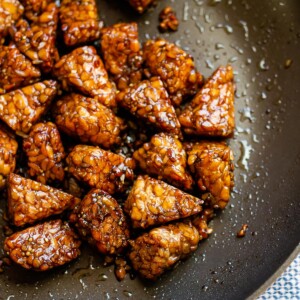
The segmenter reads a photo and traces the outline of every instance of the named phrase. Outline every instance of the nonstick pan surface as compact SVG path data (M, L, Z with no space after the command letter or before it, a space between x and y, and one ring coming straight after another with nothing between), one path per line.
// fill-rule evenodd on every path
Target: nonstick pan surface
M210 238L202 243L192 257L181 263L155 283L127 278L121 283L115 279L112 267L104 268L102 257L86 246L80 259L67 266L45 273L34 273L12 266L0 275L0 299L12 298L17 299L123 299L130 297L138 299L243 299L252 295L289 257L299 244L300 210L299 196L300 192L300 62L300 2L296 0L261 0L257 1L219 0L162 1L152 10L140 17L124 1L104 0L98 2L101 17L108 25L121 21L138 21L141 41L158 35L158 15L162 8L168 4L175 8L180 21L179 32L161 35L175 42L195 57L198 68L205 76L209 76L218 65L232 63L236 73L236 136L229 142L235 153L235 187L230 205L212 223L214 232ZM249 230L244 238L238 239L235 235L243 224L249 224ZM1 215L5 207L5 201L1 199ZM4 236L0 229L1 248Z

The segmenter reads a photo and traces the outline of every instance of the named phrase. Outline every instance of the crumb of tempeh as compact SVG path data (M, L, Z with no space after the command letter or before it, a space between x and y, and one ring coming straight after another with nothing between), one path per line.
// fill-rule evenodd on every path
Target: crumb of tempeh
M124 191L128 183L132 181L134 176L133 169L135 166L133 160L111 152L103 150L98 147L83 145L76 145L67 158L68 171L77 179L86 183L91 187L101 189L111 194Z
M72 46L93 41L97 40L100 36L100 32L102 25L98 17L97 4L95 0L62 0L60 8L60 20L62 25L61 28L63 33L65 45Z
M233 133L235 124L234 115L234 94L233 71L232 66L228 65L226 67L220 66L208 80L201 90L197 94L191 102L187 104L187 105L179 115L179 120L184 131L188 134L225 137L229 136Z
M155 280L174 265L180 260L185 258L197 249L199 240L199 234L195 227L190 224L182 223L176 223L152 229L149 233L143 234L135 240L130 241L131 248L129 255L133 268L143 277L151 280Z
M42 68L45 73L49 73L52 69L54 64L59 59L59 55L55 45L56 39L56 33L58 18L58 8L55 3L50 3L45 9L41 15L35 21L30 24L24 19L19 20L10 30L14 41L19 50L31 60L33 64Z
M200 199L186 193L162 181L151 178L147 176L139 176L135 182L129 194L124 206L124 210L131 218L132 224L134 228L144 228L165 223L187 217L202 211L203 200Z
M143 60L141 47L138 38L138 28L137 23L120 23L112 26L103 28L101 31L101 48L106 69L112 76L119 90L122 90L126 88L131 84L138 83L142 78L142 66Z
M115 94L115 85L109 80L107 72L101 59L97 54L96 49L92 46L84 46L76 49L61 58L60 61L55 64L53 72L58 79L62 81L63 88L68 91L72 87L74 87L86 95L96 98L104 105L110 107L116 107Z
M138 164L143 171L150 175L156 175L160 179L165 180L171 184L180 188L184 188L186 190L192 190L193 181L191 175L186 171L187 167L187 156L182 144L178 138L170 134L161 133L153 136L150 141L134 152L133 157L138 163Z
M168 132L181 135L180 125L174 108L170 100L168 93L164 87L163 82L157 77L152 77L152 78L133 85L122 91L117 94L117 102L123 107L128 110L134 115L142 120L144 120L155 127L160 131Z
M45 271L65 264L77 258L80 254L80 248L81 242L75 232L70 227L68 223L63 223L60 219L37 225L16 233L6 239L4 243L4 249L14 262L27 269L32 269L36 271Z
M246 236L246 233L248 229L248 225L247 224L243 224L240 230L238 231L236 236L239 238L242 238Z
M48 182L52 182L56 180L60 181L64 181L64 173L63 160L65 157L65 153L59 132L55 124L51 122L39 123L33 126L27 138L23 139L23 149L27 156L28 160L28 166L29 168L28 173L31 177L36 178L36 180L44 184Z
M18 144L13 135L8 131L3 127L5 126L0 125L0 190L5 186L6 182L6 178L10 173L14 172L16 164L16 155L18 147Z
M130 265L128 263L127 259L126 259L123 257L120 256L115 259L115 264L114 273L118 281L120 281L124 280L126 275L131 269Z
M78 137L83 142L89 142L96 145L100 145L105 148L109 148L115 144L119 144L121 141L120 135L121 131L125 129L125 124L123 120L115 115L113 111L100 103L95 99L72 93L61 98L57 101L54 107L55 122L60 130L71 136Z
M36 123L48 107L55 96L57 92L57 82L53 80L47 80L45 81L36 83L8 93L0 96L0 118L10 127L19 134L28 133L33 125Z
M193 58L183 50L174 44L162 39L158 39L156 40L148 40L144 46L144 58L146 67L148 68L148 72L153 76L160 76L168 91L172 102L175 106L179 106L182 101L187 97L195 94L202 83L202 75L196 71Z
M205 208L201 213L193 216L190 219L192 223L192 224L197 230L199 234L200 240L207 239L209 236L213 231L213 229L209 227L208 228L208 223L213 219L214 215L214 210L210 208Z
M159 18L160 21L159 28L162 31L176 31L178 30L179 22L176 16L176 12L170 6L166 6L160 13Z
M1 0L0 3L0 44L3 43L3 42L5 38L8 33L8 29L21 17L24 11L24 8L20 2L16 0Z
M28 19L31 21L36 21L39 16L46 10L47 6L51 3L53 3L53 0L22 0L22 3L24 7L24 13L27 19Z
M9 46L0 46L0 95L8 92L13 89L33 83L39 80L41 75L40 70L33 65L30 60L25 57L17 48L12 42Z
M117 201L111 196L102 190L96 189L92 189L84 198L78 206L70 216L71 223L74 223L81 237L87 240L90 244L95 245L100 253L107 255L115 255L121 253L128 246L129 232L129 228L122 210Z
M138 12L141 13L143 13L148 7L156 2L156 0L129 0L130 5Z
M15 226L22 226L26 224L31 224L51 216L54 215L60 214L67 209L71 209L81 200L73 196L62 191L24 177L11 173L8 177L8 210L11 220Z
M208 202L214 207L224 209L228 203L230 196L230 192L234 185L234 173L233 154L229 146L228 146L223 142L217 142L203 141L194 144L192 148L188 153L188 165L196 180L200 191L204 193L202 198Z

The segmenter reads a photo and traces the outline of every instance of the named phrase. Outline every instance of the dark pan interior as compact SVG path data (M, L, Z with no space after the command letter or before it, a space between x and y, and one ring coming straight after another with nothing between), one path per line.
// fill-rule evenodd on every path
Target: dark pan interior
M137 20L140 25L140 36L142 40L158 35L158 14L167 3L175 8L181 22L179 32L170 34L163 34L168 40L175 41L195 57L198 68L208 77L218 65L230 62L235 67L237 88L236 99L236 119L237 127L235 136L230 143L234 150L236 161L236 184L230 206L213 221L214 233L208 240L202 243L196 253L186 261L179 264L175 270L166 274L157 282L151 284L138 279L132 280L128 278L120 283L115 279L112 268L104 268L102 258L90 248L83 249L83 255L79 260L65 267L46 273L31 273L13 266L0 275L0 299L5 299L12 294L16 299L124 299L131 296L135 299L146 299L155 297L161 299L242 299L252 294L274 273L289 256L299 243L300 209L299 195L300 189L300 139L299 135L300 121L300 61L300 0L261 0L257 1L221 0L217 1L185 0L161 1L156 8L141 16L136 15L122 0L101 0L99 4L100 15L107 25L120 21ZM240 239L236 238L236 233L245 222L250 226L245 238ZM2 214L5 201L1 200ZM4 240L1 229L0 241Z

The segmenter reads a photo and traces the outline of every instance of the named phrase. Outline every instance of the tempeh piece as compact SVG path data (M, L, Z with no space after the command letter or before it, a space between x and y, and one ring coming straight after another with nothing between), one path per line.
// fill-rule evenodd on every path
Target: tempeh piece
M6 182L6 178L10 173L14 172L16 164L16 155L18 147L18 143L17 142L14 138L12 134L10 134L1 124L0 127L0 189L1 189L5 186Z
M58 18L58 8L55 3L52 3L47 6L42 14L34 22L30 24L24 19L19 20L11 30L14 41L19 50L31 60L34 65L40 66L45 73L49 73L52 69L54 64L59 58L58 52L55 46L56 38L56 33Z
M36 21L39 16L46 10L47 5L54 2L54 0L21 0L25 10L24 10L26 18L30 20L31 21Z
M75 232L70 227L68 223L64 223L60 220L55 220L28 228L22 231L13 234L5 240L4 249L14 262L27 269L32 269L36 271L45 271L65 264L77 258L80 254L80 248L81 242Z
M97 5L95 0L62 0L60 10L60 18L62 26L61 28L64 34L64 41L66 45L71 46L97 40L100 36L100 30L102 26L98 18Z
M130 5L134 8L137 12L142 13L152 4L156 1L154 0L129 0Z
M107 255L115 255L121 253L128 246L129 232L129 228L122 210L120 206L116 200L104 191L97 189L92 189L75 209L73 213L70 217L70 221L75 224L82 238L87 239L90 244L95 245L100 253Z
M191 190L193 182L192 177L187 172L187 156L182 144L178 138L166 133L161 133L153 136L150 141L134 152L133 157L138 163L141 169L148 174L158 176L158 179L162 179L177 187L186 189L187 190Z
M123 91L118 93L117 98L117 102L124 108L129 110L132 114L141 119L146 121L161 131L173 133L179 135L181 135L180 125L174 108L171 103L168 93L164 87L163 83L158 77L154 77L149 80L145 80L141 82L131 86Z
M216 142L202 141L193 145L191 150L188 153L188 165L191 171L195 176L200 191L204 193L202 197L214 207L224 209L226 206L230 198L230 192L234 185L234 176L233 172L234 168L233 159L233 154L230 148L223 142Z
M145 233L136 239L137 240L130 241L131 247L129 255L133 268L143 277L151 280L155 280L174 265L180 260L185 258L197 249L199 240L199 234L195 227L188 223L177 223L163 226L151 230L149 233Z
M63 97L58 101L56 103L54 109L55 121L59 129L71 136L78 137L83 142L89 142L96 145L100 145L106 148L110 148L112 145L121 143L120 133L125 127L124 121L115 115L112 110L104 106L95 99L72 93Z
M233 133L235 125L234 116L234 94L233 71L232 67L229 65L225 67L220 66L208 80L201 90L197 94L193 100L189 103L187 105L181 113L179 119L183 129L187 134L191 134L209 136L216 136L225 137L229 136Z
M62 57L59 62L55 64L53 73L58 79L62 81L63 88L68 91L70 87L74 87L83 93L97 99L106 106L111 107L116 107L115 94L115 86L109 80L107 72L100 57L98 56L95 48L91 46L83 46L85 47L77 48L70 53Z
M103 55L105 66L107 70L112 76L119 90L122 90L126 88L132 83L138 83L142 77L142 66L143 60L141 47L138 38L138 27L137 23L121 23L108 27L101 29L101 48Z
M8 46L0 46L0 95L4 94L13 89L33 83L39 80L41 75L40 70L33 66L30 60L25 57L16 47L13 43Z
M124 206L124 210L131 218L133 227L138 228L146 228L150 226L158 225L183 218L193 215L202 211L203 200L197 198L161 181L145 176L139 176L135 182L129 194Z
M183 50L174 44L162 39L158 39L156 40L150 40L145 43L144 48L144 57L146 66L149 68L149 71L152 76L160 76L166 87L173 105L179 106L183 99L196 93L199 87L202 83L202 75L196 71L193 58Z
M53 80L48 80L41 82L15 90L4 95L0 95L0 118L9 126L15 131L20 134L29 132L31 128L38 120L45 111L57 93L57 82Z
M23 149L28 158L28 165L29 169L28 174L32 177L36 178L36 180L44 184L57 180L62 182L64 179L64 173L63 160L65 157L65 153L59 132L55 124L51 122L39 123L33 126L28 137L23 140Z
M124 191L128 182L132 181L134 176L133 172L134 164L133 160L101 149L97 147L82 145L76 145L67 158L68 170L76 179L86 182L91 187L101 189L111 194L118 192Z
M26 224L31 224L50 216L59 214L66 210L74 207L74 206L81 200L73 196L62 191L29 179L21 177L21 176L11 173L8 178L8 209L11 220L15 226L22 226Z
M1 0L0 3L0 44L2 44L8 32L8 29L20 18L24 11L24 8L19 1L15 0Z

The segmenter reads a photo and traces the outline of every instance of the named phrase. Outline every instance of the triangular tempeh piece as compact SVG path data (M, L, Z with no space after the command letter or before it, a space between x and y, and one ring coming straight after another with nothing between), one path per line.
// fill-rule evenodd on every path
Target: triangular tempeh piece
M41 116L49 105L57 93L57 82L53 80L47 80L42 82L36 83L32 85L21 88L0 96L0 118L9 126L15 131L20 134L29 132L33 124L36 123Z
M135 182L129 194L124 207L126 213L128 213L132 221L133 227L138 228L145 228L165 223L187 217L202 211L203 200L200 199L186 193L162 181L151 178L147 176L139 176Z
M15 226L22 226L26 224L31 224L50 216L60 214L66 209L74 207L81 200L73 196L62 191L43 184L20 176L16 174L11 173L8 178L8 209L10 217Z
M33 65L30 60L25 57L13 43L8 46L0 46L0 94L4 94L13 89L19 87L28 85L38 81L41 75L40 70Z

